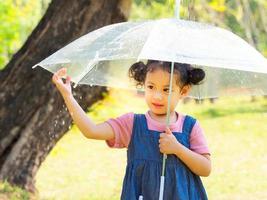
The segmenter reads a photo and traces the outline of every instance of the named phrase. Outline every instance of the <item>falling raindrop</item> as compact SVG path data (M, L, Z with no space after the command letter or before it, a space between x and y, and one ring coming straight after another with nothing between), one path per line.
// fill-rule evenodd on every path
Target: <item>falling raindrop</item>
M58 122L56 121L58 120L55 120L54 127L56 127Z

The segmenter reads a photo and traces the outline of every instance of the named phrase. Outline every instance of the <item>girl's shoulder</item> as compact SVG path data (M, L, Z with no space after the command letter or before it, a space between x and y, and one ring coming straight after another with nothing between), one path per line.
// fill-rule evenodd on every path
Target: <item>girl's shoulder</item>
M191 115L186 114L182 113L177 113L178 115L178 119L175 125L176 125L176 129L177 129L182 132L185 128L191 133L191 137L195 137L193 136L199 133L199 132L203 132L203 130L198 119Z
M180 119L180 123L184 124L185 123L191 123L195 126L199 126L199 121L195 116L187 114L182 113L178 112L180 113L177 113Z
M106 121L112 128L114 132L114 139L107 141L108 146L118 148L128 147L132 132L133 126L134 117L134 113L133 112L129 112L121 115L115 118L111 118Z
M186 118L186 117L193 120L197 120L195 116L184 113L178 112L178 115L184 118Z
M132 124L134 120L134 115L136 114L132 112L128 112L128 113L123 114L115 118L111 118L107 121L111 122L115 122L121 124Z

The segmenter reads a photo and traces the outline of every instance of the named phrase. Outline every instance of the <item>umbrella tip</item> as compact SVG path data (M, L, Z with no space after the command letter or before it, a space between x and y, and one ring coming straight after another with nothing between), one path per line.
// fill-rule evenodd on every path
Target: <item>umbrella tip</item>
M39 65L37 64L33 66L32 65L32 69L34 69Z
M78 83L75 83L73 87L74 88L76 88L78 85Z

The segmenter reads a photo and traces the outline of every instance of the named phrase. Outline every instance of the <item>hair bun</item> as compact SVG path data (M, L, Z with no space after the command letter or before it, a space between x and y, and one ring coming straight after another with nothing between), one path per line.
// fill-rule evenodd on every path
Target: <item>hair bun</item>
M132 65L129 70L129 77L134 79L137 83L138 86L142 86L144 82L146 74L147 67L144 63L140 61L141 62L137 62Z
M200 83L205 77L205 73L204 70L203 70L200 68L194 68L188 71L188 82L194 85L196 85Z

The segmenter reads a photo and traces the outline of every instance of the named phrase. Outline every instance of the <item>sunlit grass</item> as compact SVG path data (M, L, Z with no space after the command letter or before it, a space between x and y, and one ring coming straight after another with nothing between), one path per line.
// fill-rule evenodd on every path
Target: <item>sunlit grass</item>
M214 105L206 101L202 104L196 104L192 101L186 104L180 104L177 110L194 116L199 120L202 127L204 128L211 152L213 170L211 175L207 178L202 178L210 199L222 200L237 199L267 199L267 158L266 154L267 146L267 99L258 97L254 103L249 98L225 98L217 100ZM42 165L37 175L37 187L39 190L41 199L69 199L82 200L88 199L106 200L119 199L126 160L126 149L111 149L106 146L105 142L88 140L79 133L78 129L74 126L62 139L55 147ZM142 97L128 92L112 91L110 96L90 108L89 116L96 122L101 122L113 117L118 116L126 112L145 112L147 108Z
M37 198L37 197L32 195L18 187L11 186L10 184L4 181L5 182L0 182L0 200L27 200L31 199L32 200L36 200Z

